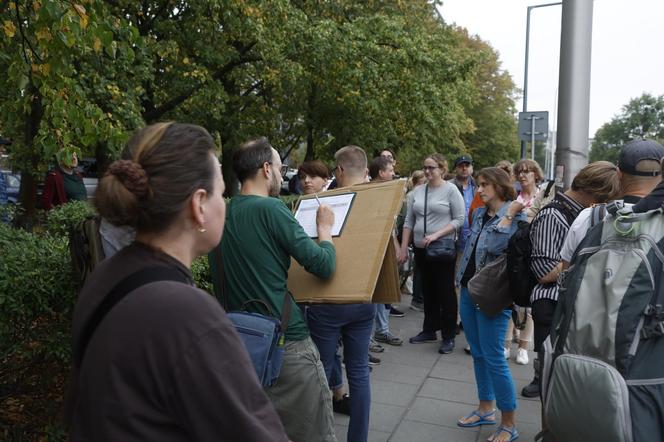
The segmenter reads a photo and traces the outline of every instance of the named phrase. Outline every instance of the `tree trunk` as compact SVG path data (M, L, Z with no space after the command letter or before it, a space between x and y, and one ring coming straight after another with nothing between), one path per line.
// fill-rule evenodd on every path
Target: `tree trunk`
M30 113L26 119L24 134L24 140L26 148L32 151L31 158L31 167L28 169L21 170L21 181L19 193L19 199L23 212L16 218L16 225L30 230L34 224L36 216L37 184L37 179L35 176L35 172L39 163L40 155L34 151L34 140L38 132L43 115L43 108L39 91L31 82L26 92L32 97Z
M307 102L307 114L306 118L307 136L307 146L305 156L305 161L309 161L313 160L315 156L314 151L314 129L313 109L315 108L316 94L317 90L315 84L312 84L310 93Z

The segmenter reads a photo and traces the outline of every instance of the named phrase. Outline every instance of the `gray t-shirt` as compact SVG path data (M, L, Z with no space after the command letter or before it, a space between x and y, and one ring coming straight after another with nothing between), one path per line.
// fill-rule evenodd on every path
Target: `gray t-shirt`
M434 233L450 223L454 228L454 232L448 236L453 236L463 224L465 217L465 204L462 195L454 184L444 182L439 187L428 187L427 220L427 234ZM407 201L407 212L404 227L414 232L413 240L416 247L423 247L424 227L424 203L426 186L420 186L411 191L411 196Z

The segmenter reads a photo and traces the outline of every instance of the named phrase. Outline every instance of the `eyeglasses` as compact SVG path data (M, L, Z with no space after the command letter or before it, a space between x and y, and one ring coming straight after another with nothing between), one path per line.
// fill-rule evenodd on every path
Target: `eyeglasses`
M432 171L439 168L438 166L423 166L422 169L424 171Z
M533 173L534 171L526 169L518 170L516 174L519 175L523 174L526 175L529 173Z

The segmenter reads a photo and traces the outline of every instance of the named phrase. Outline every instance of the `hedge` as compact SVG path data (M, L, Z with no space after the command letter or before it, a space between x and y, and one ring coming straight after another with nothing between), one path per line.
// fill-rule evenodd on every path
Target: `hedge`
M68 243L68 229L94 210L86 203L76 202L63 205L49 212L42 228L29 232L0 222L0 322L0 440L67 440L61 424L63 397L70 369L71 347L70 334L72 314L79 288L75 284L72 274ZM212 287L207 257L200 257L192 264L192 272L198 286L211 293Z

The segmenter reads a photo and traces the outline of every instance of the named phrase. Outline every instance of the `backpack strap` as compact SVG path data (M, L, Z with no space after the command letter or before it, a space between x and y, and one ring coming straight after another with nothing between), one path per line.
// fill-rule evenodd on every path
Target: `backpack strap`
M423 236L426 236L427 232L427 214L428 194L428 184L425 184L425 196L424 207L423 228Z
M548 198L549 194L550 194L551 190L555 184L555 181L550 179L545 189L543 196L543 198Z
M111 291L93 313L83 329L80 341L78 356L76 359L78 366L82 363L88 344L99 325L111 310L130 293L142 286L153 282L162 281L175 281L188 284L189 280L184 274L171 267L162 265L144 268L131 274L119 282Z
M590 224L590 228L602 222L606 214L606 204L602 203L600 204L593 204L591 211Z
M228 313L228 302L224 287L224 267L222 262L221 247L221 243L214 249L213 254L217 270L217 279L216 284L219 288L219 294L224 308ZM286 290L282 307L282 312L280 320L282 332L285 334L289 324L291 309L291 294ZM244 309L248 304L255 303L263 304L269 314L273 314L271 310L264 301L256 299L246 301L240 309Z
M574 220L578 215L576 211L566 203L556 198L544 207L552 207L561 212L565 217L570 226Z

